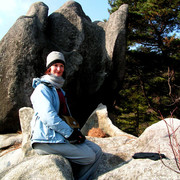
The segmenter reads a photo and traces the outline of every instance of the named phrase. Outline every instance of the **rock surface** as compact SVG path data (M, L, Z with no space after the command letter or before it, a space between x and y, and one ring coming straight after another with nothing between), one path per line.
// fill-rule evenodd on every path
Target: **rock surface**
M22 135L20 134L13 133L15 134L8 134L0 135L0 149L9 147L15 144L18 144L22 142Z
M24 179L22 180L36 179L45 180L43 179L54 180L58 179L65 180L72 180L72 173L68 173L72 171L69 162L64 158L60 156L56 155L46 155L44 156L38 156L34 158L34 157L29 158L24 161L21 162L14 167L9 169L5 171L0 174L0 179L3 180L15 180Z
M124 180L135 180L133 179L140 180L155 180L153 179L160 180L170 180L168 179L174 180L178 180L180 176L180 175L173 171L163 165L161 161L153 161L148 159L142 160L134 160L134 159L126 163L120 165L115 168L111 171L102 175L97 178L99 180L115 180L119 179ZM166 164L175 169L177 169L175 164L174 161L175 160L164 160Z
M69 105L74 117L80 121L81 127L89 115L96 107L101 102L106 101L106 104L111 103L115 94L119 90L119 86L123 78L125 69L126 30L126 24L128 9L128 5L122 5L117 12L113 13L107 22L92 22L88 16L84 13L82 7L77 3L73 1L67 1L64 5L48 16L48 7L42 2L33 3L26 15L19 18L3 38L0 43L0 79L1 83L0 90L0 133L12 133L17 131L20 127L18 112L19 108L24 107L30 107L31 105L29 98L33 90L31 86L33 77L40 77L45 72L45 63L47 54L53 50L60 51L64 53L66 60L66 73L67 79L64 88L67 92Z
M20 16L15 23L8 32L2 39L0 43L0 79L1 83L0 92L0 133L16 132L20 127L18 115L18 109L26 104L26 106L30 106L30 102L29 98L32 91L31 85L32 83L32 77L37 76L42 72L43 64L42 54L43 50L46 46L46 42L43 31L43 27L45 26L45 22L47 18L48 12L48 7L43 3L35 3L30 9L26 16Z
M104 133L105 133L112 137L115 136L127 136L129 138L136 138L135 136L128 134L122 131L114 125L113 125L111 120L109 119L108 114L107 107L105 105L101 104L98 105L98 106L92 113L88 119L83 127L82 126L81 132L85 135L87 135L90 129L93 128L93 127L102 129Z
M93 125L97 128L105 127L109 124L112 132L114 130L118 132L116 133L111 132L114 136L103 138L85 136L90 140L98 144L103 149L103 155L99 166L96 172L96 180L139 179L163 179L167 180L171 179L175 180L179 179L179 174L173 171L174 170L179 171L175 163L175 158L169 145L169 139L166 122L170 128L171 126L170 133L173 139L172 132L176 130L175 134L177 139L177 142L180 143L180 120L173 118L168 118L150 126L144 131L140 137L135 137L126 133L123 134L123 131L113 128L113 124L108 122L110 120L107 115L107 108L101 103L91 115L88 120L91 119L92 123L88 121L83 127L86 131L90 130ZM0 153L0 179L9 179L7 180L16 179L34 179L35 176L39 179L53 178L56 179L72 179L72 171L69 162L61 156L51 155L40 156L34 153L30 146L27 136L30 132L29 123L33 112L31 108L23 108L19 110L20 115L23 132L17 136L17 140L22 134L23 143L21 148L9 152L4 155ZM164 164L156 157L159 152L163 155L163 159ZM6 137L0 147L7 146ZM134 158L134 155L138 153L140 154ZM49 171L48 176L45 172ZM102 129L106 132L106 128ZM172 170L165 166L169 166ZM11 136L15 137L14 134ZM104 124L104 126L100 125Z

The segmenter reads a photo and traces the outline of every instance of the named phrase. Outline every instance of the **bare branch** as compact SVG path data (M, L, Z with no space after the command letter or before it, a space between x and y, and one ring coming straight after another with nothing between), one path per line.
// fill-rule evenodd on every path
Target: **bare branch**
M169 139L169 145L171 149L172 150L176 165L179 171L177 171L174 169L168 166L163 162L162 158L161 157L161 161L163 164L164 165L175 172L179 174L180 174L180 150L178 140L176 134L175 134L177 130L180 126L178 126L174 131L173 119L172 117L172 121L171 124L168 124L166 120L163 117L161 113L161 116L166 125ZM171 114L171 118L174 112L177 108L176 109L175 108ZM160 150L159 153L160 155ZM171 129L171 133L170 131Z

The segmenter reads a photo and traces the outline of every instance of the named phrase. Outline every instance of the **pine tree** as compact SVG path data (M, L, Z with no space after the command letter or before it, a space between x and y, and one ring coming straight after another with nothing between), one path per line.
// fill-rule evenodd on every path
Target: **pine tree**
M127 72L125 76L123 88L119 93L119 99L116 100L116 124L123 130L134 135L138 135L142 133L143 129L160 119L160 111L164 117L168 116L173 109L179 105L180 99L179 89L180 85L180 40L176 33L179 33L180 23L180 0L108 0L111 7L109 11L111 13L115 11L123 4L129 4L128 31L128 40L127 63ZM176 111L174 115L178 116L180 115L180 111ZM136 47L134 51L129 48L133 46Z
M166 43L166 38L170 38L176 36L173 33L177 32L178 34L180 27L180 0L107 0L112 8L109 12L111 13L115 11L123 4L129 4L129 18L128 29L129 35L128 39L129 41L129 45L136 43L138 43L144 47L149 49L151 51L155 51L167 55L170 53Z

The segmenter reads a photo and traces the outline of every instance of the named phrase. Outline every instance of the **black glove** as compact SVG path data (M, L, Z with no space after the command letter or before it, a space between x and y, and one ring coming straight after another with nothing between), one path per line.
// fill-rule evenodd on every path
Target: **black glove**
M86 138L85 137L81 132L79 129L74 129L73 133L69 136L71 137L65 138L72 144L79 144L84 142Z

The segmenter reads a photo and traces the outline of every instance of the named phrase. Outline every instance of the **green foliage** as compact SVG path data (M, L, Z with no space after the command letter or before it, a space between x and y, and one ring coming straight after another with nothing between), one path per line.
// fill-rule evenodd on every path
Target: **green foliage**
M168 75L166 67L166 61L163 56L152 53L133 52L129 52L127 60L127 71L124 80L123 86L119 93L118 99L116 101L116 110L112 113L116 114L116 125L121 129L125 131L134 135L139 136L147 127L161 119L160 115L162 114L165 118L166 117L170 116L170 112L178 105L176 104L171 106L172 102L172 98L169 94L169 89L167 79L168 79ZM176 74L176 77L174 77L174 81L176 79L178 84L180 84L180 74ZM171 59L172 63L175 60L177 65L179 73L180 62L174 59ZM180 112L177 110L174 114L175 117L180 115ZM177 88L177 92L180 90Z
M172 111L179 105L180 100L179 96L180 82L180 39L176 37L176 34L180 28L180 0L169 0L171 1L163 0L108 0L111 7L108 12L113 13L123 4L129 4L128 32L127 43L128 44L127 59L127 69L122 88L117 97L114 112L112 112L115 116L115 124L123 130L137 136L141 134L145 128L161 119L161 114L165 117L170 116ZM180 111L176 110L174 114L175 118L180 116ZM130 47L138 45L134 50L130 50Z
M180 100L179 96L180 82L180 40L174 32L178 32L180 25L180 0L169 0L171 1L163 0L107 0L112 8L108 11L112 13L118 9L123 4L129 4L128 32L127 43L129 47L127 53L127 69L123 86L116 100L115 108L113 113L115 116L115 124L123 130L137 136L141 134L145 128L161 119L160 114L161 114L165 117L170 116L172 111L179 105ZM172 115L179 117L180 115L180 111L178 110ZM130 50L130 46L135 46L138 45L135 50Z
M180 29L180 1L178 0L173 0L169 1L165 0L108 0L109 3L112 9L108 11L111 13L115 11L123 4L127 4L129 5L129 9L128 32L128 45L132 45L135 43L139 43L147 48L150 48L150 51L155 51L161 53L168 54L171 52L165 43L165 38L169 37L170 35L169 34Z

